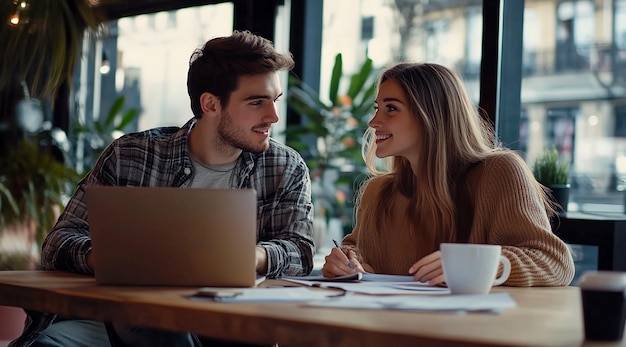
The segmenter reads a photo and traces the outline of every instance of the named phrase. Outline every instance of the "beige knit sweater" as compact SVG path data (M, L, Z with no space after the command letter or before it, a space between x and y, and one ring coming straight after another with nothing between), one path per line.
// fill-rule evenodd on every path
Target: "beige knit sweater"
M469 243L490 244L502 245L502 253L511 261L511 273L504 285L515 286L564 286L570 283L574 275L574 263L566 244L553 234L540 195L532 188L534 179L521 160L510 154L502 154L491 157L468 174L469 195L474 205L474 216ZM378 180L369 184L357 212L357 222L353 231L344 238L343 245L355 250L362 263L370 265L376 273L407 274L410 266L423 257L437 250L439 245L420 243L421 235L438 232L426 226L413 233L401 220L409 200L400 193L389 203L394 205L394 219L385 222L385 230L376 231L374 225L362 225L359 221L359 213L372 213L370 208L378 198L384 180ZM361 249L359 240L379 237L374 247L380 247L376 251ZM372 253L385 255L368 257Z

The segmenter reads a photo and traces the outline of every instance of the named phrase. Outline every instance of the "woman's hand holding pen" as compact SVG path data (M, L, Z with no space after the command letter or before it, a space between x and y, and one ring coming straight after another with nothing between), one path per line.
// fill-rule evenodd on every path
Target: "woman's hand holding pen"
M414 280L422 282L428 282L432 286L445 284L445 278L444 278L441 260L441 253L439 250L424 257L418 261L409 268L409 274L414 276Z
M346 254L340 247L335 247L331 249L330 254L325 257L325 263L322 269L322 275L325 277L334 277L346 275L358 272L365 272L363 267L357 259L355 252L350 249Z

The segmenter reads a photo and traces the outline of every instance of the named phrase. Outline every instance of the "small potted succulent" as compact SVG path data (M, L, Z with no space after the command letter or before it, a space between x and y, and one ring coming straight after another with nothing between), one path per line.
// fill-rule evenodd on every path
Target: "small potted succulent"
M558 151L555 146L544 150L540 156L535 160L532 169L534 175L538 182L549 189L549 193L556 205L559 216L565 216L567 211L567 207L569 199L570 184L568 183L569 177L569 164L561 160Z

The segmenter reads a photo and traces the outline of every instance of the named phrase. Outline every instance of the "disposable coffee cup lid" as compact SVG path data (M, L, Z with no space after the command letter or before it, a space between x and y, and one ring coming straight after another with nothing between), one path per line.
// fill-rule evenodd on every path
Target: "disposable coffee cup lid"
M626 290L626 272L610 271L588 271L583 274L578 282L579 288L598 290L611 290L613 291Z

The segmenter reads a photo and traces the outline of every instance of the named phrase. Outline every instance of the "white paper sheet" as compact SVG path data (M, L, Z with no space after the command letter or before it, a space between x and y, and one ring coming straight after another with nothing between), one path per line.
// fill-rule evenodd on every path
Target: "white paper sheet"
M289 279L310 281L329 282L349 282L354 281L377 282L416 282L412 276L406 275L372 274L374 273L362 273L358 272L351 274L342 276L334 277L314 276L292 277L284 277L281 279Z
M305 280L301 280L289 278L283 278L284 280L295 283L310 286L325 288L330 288L341 289L347 291L364 294L381 295L404 294L449 294L450 292L448 288L436 287L431 287L426 283L413 281L409 282L320 282Z
M316 301L305 304L305 306L359 309L379 309L402 310L430 311L463 313L464 312L499 312L506 309L513 308L517 306L515 302L508 293L493 293L495 294L477 295L456 295L434 296L378 296L348 295L322 301Z
M411 282L422 283L424 282L419 282L414 280L413 276L405 275L395 275L383 274L363 273L362 281L375 282Z

